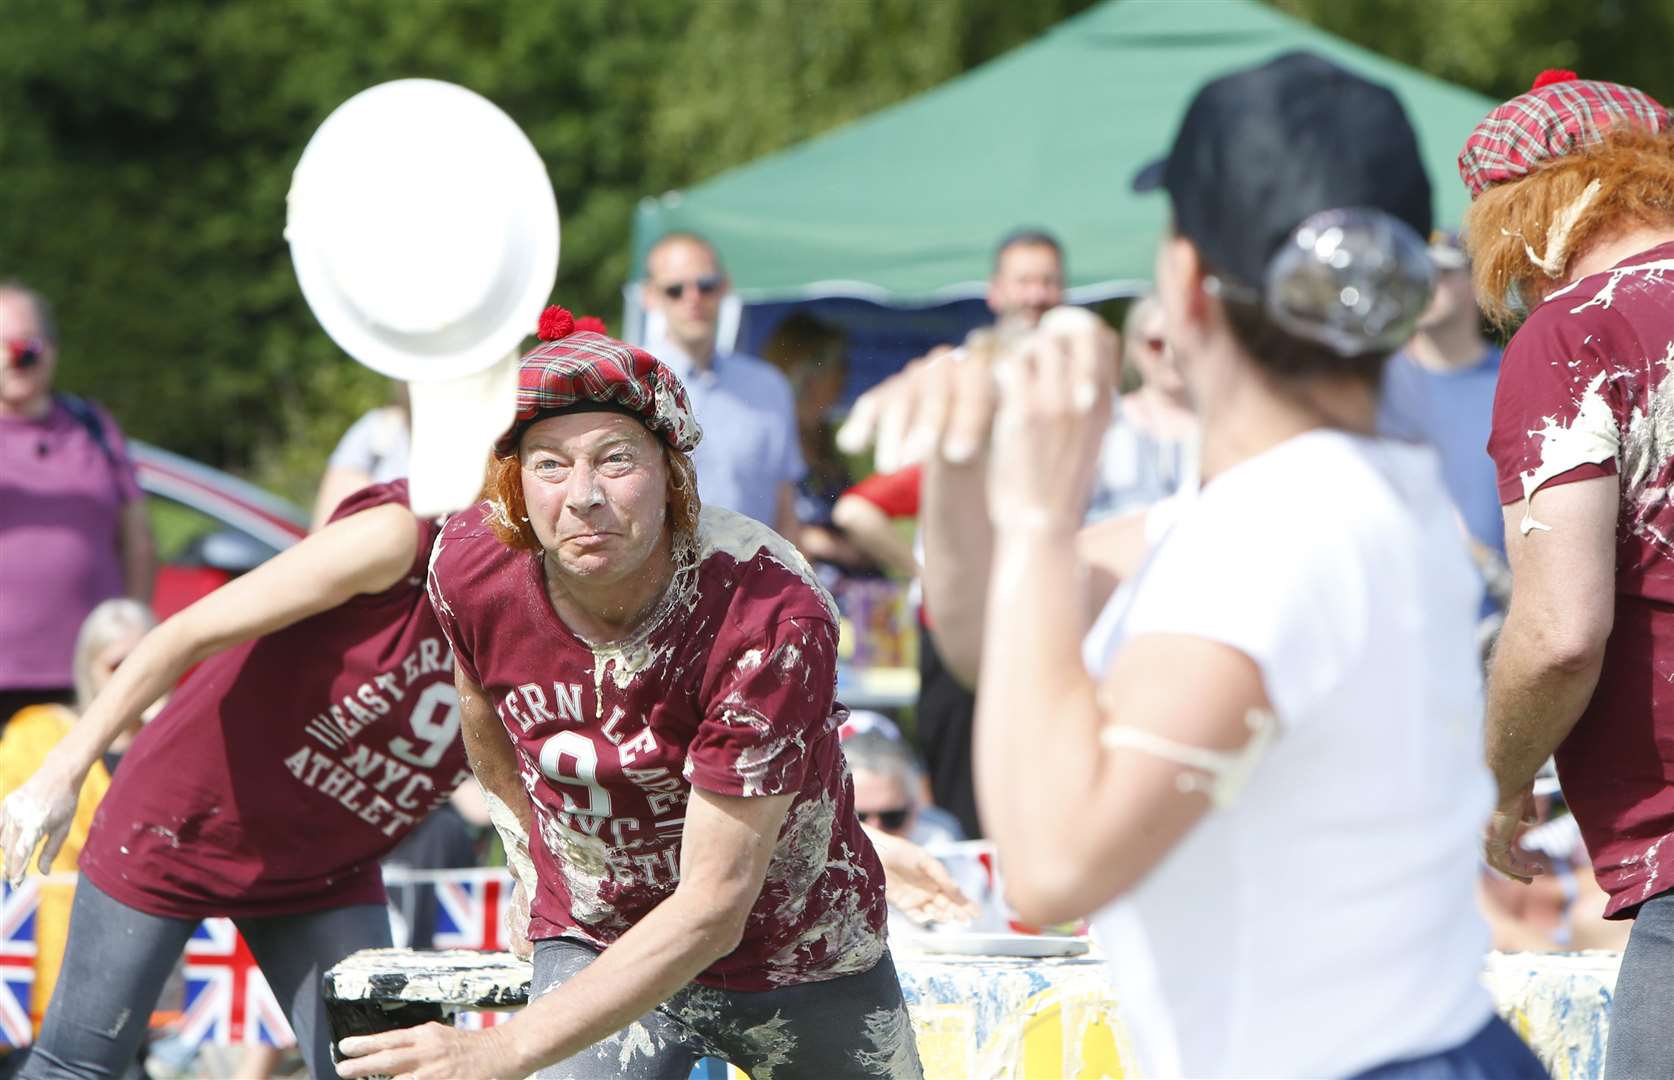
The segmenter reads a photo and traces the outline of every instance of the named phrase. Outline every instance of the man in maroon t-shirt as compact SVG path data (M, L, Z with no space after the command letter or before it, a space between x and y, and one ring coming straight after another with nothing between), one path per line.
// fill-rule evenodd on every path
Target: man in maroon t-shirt
M85 775L113 741L195 664L194 672L135 738L95 815L82 852L62 972L21 1076L118 1075L132 1064L165 981L202 918L231 917L288 1016L311 1075L331 1070L330 1033L320 992L321 974L357 949L389 945L390 931L379 861L469 776L450 653L423 584L438 524L411 513L405 481L369 487L345 499L326 528L189 607L146 635L32 776L0 802L0 849L9 879L20 882L38 845L43 873L70 832Z
M436 1025L344 1040L346 1078L434 1067L443 1076L683 1075L700 1056L721 1057L751 1072L838 1077L911 1077L921 1073L910 1025L886 945L882 868L858 821L836 731L846 711L835 703L837 621L832 605L790 543L743 515L699 505L689 453L700 437L678 380L652 356L594 331L575 332L568 312L549 310L540 345L521 362L518 422L497 447L485 504L450 520L431 559L430 596L456 655L466 749L512 846L530 854L519 884L532 895L528 936L535 942L531 1005L507 1025L478 1035Z
M1509 322L1514 297L1534 307L1504 352L1489 446L1497 471L1514 586L1488 687L1487 751L1502 797L1484 845L1491 865L1524 881L1538 870L1519 844L1535 771L1554 752L1563 790L1585 837L1599 883L1610 895L1606 916L1636 919L1616 990L1607 1060L1613 1076L1674 1075L1674 1045L1665 1036L1674 1015L1668 972L1674 970L1674 848L1664 845L1674 831L1674 470L1674 211L1674 139L1664 107L1633 88L1552 72L1483 121L1460 156L1461 172L1475 199L1465 224L1484 310Z

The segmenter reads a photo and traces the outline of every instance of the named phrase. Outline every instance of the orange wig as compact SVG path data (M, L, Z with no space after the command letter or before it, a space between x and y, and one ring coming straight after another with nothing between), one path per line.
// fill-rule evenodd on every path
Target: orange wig
M1555 283L1566 279L1578 255L1590 246L1635 228L1674 226L1674 131L1655 134L1638 127L1623 125L1607 133L1599 143L1548 162L1524 178L1490 187L1474 200L1463 219L1465 238L1472 260L1474 284L1480 306L1496 324L1507 328L1517 320L1516 298L1533 302Z

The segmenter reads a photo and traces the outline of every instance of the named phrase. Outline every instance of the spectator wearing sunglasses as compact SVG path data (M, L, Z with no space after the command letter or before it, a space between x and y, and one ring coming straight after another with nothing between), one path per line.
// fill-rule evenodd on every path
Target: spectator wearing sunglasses
M705 239L690 233L668 233L648 252L642 294L646 309L661 316L664 331L653 347L684 384L705 437L693 456L702 502L747 515L794 539L797 534L796 487L807 471L801 450L794 396L787 378L777 368L757 357L718 349L717 335L721 305L731 286L716 252Z
M867 711L855 711L839 730L841 742L854 785L856 815L863 824L922 846L966 839L955 816L931 804L928 784L918 758L894 723L882 715Z
M154 573L154 546L141 495L122 433L104 409L80 398L52 392L57 360L56 333L50 307L40 295L20 284L0 282L0 597L0 723L28 704L74 702L72 666L77 630L97 604L120 595L148 601Z
M1097 483L1087 512L1090 522L1140 510L1197 483L1198 424L1164 334L1162 309L1153 294L1139 297L1127 310L1122 329L1122 375L1135 374L1140 381L1137 388L1119 397L1113 425L1101 448Z

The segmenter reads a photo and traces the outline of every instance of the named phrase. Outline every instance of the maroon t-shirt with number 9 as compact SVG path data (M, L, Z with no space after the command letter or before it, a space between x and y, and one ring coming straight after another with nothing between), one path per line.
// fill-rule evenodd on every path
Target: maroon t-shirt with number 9
M439 525L420 520L416 560L406 576L384 592L362 596L206 660L135 739L95 817L79 867L102 891L138 910L169 917L265 916L384 901L378 860L470 775L461 742L451 656L424 590L424 572ZM391 502L407 505L406 482L366 487L343 502L333 520Z
M835 703L837 628L833 607L793 548L763 525L729 510L703 509L695 564L679 573L659 607L631 640L595 650L559 620L547 596L540 556L505 548L485 525L486 507L451 518L435 548L430 579L432 599L464 672L484 690L511 737L538 829L529 846L539 885L532 903L530 938L569 937L606 947L674 891L679 879L682 830L691 787L726 796L795 795L739 947L696 978L699 983L732 990L757 991L868 971L884 953L883 870L853 811L853 791L836 732L847 711Z

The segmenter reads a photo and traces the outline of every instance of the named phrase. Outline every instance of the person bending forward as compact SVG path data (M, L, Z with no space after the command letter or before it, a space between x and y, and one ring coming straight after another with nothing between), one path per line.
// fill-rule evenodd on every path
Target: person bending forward
M547 335L521 363L518 421L498 445L482 506L452 519L431 561L430 594L456 655L468 754L514 847L527 842L534 969L530 1006L511 1023L476 1034L435 1025L344 1040L342 1075L488 1076L493 1075L684 1077L703 1055L725 1059L757 1076L914 1077L921 1071L899 985L886 948L882 867L858 822L836 731L846 711L834 702L837 625L831 603L791 545L749 517L699 505L689 453L700 437L678 380L651 355L595 332Z

